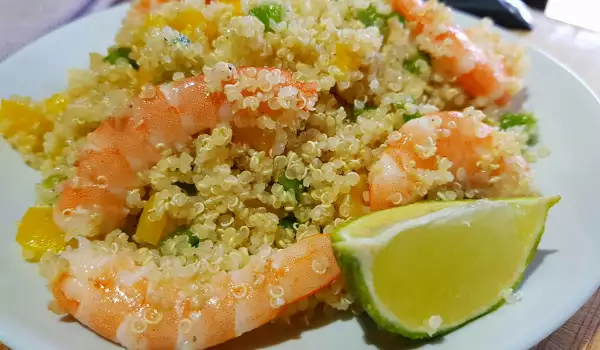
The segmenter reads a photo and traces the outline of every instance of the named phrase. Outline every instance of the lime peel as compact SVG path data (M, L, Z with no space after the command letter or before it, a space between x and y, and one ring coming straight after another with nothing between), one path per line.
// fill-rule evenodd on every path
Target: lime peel
M395 208L375 213L345 224L332 234L333 245L340 266L344 272L350 288L366 310L381 328L415 339L428 338L445 334L475 319L500 307L504 302L513 303L520 299L520 293L513 293L523 276L526 266L531 260L542 235L548 210L559 201L561 197L544 197L542 198L523 198L504 200L481 200L419 203L408 206ZM507 256L514 260L510 271L501 271L503 287L498 289L492 296L490 290L477 286L476 291L486 291L488 295L480 305L474 305L456 319L433 313L423 317L421 322L407 322L403 319L405 315L396 315L380 297L376 291L376 279L373 274L374 262L395 238L403 234L408 236L412 230L424 230L423 234L432 231L443 231L445 227L463 220L468 223L470 218L483 215L498 216L505 219L498 228L490 227L492 232L482 232L510 243L507 247L516 251L509 252ZM478 224L479 229L488 227L490 220L483 216L484 220ZM400 265L395 268L415 270L419 266L411 265L407 267ZM513 234L512 239L501 236L505 231ZM367 227L366 231L361 232L361 227ZM473 231L466 226L462 230ZM404 290L398 292L400 299ZM507 224L514 221L512 228ZM452 230L446 234L455 235ZM477 283L466 279L468 283ZM383 291L380 283L379 292ZM454 310L452 306L447 310ZM533 232L520 232L529 230ZM410 283L415 281L404 281Z

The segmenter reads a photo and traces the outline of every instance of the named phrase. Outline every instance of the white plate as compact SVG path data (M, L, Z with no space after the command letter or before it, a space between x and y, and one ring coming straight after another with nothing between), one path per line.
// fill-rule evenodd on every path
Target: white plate
M541 119L541 138L552 150L551 156L535 165L537 183L546 194L562 194L564 200L552 210L540 248L522 289L525 298L519 303L507 306L439 340L422 346L434 349L526 349L542 339L567 320L600 285L600 239L599 200L600 158L596 154L600 128L600 105L597 99L581 81L557 62L538 50L529 51L533 64L526 80L531 93L531 106ZM75 322L62 322L45 308L50 296L35 266L22 261L18 245L14 241L15 223L34 201L34 185L41 177L24 165L16 153L4 143L0 143L0 328L0 340L14 349L110 349L116 347ZM104 52L112 41L127 8L119 7L78 21L44 37L0 64L0 98L18 94L42 98L66 87L67 68L88 66L88 52ZM232 349L272 348L279 349L327 349L416 348L415 344L408 344L362 327L356 319L338 321L308 331L268 332L263 329L226 346ZM458 23L469 24L473 19L457 14Z

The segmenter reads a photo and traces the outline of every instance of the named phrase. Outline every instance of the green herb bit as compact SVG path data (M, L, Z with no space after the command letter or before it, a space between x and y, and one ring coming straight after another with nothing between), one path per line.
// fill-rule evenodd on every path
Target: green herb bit
M249 13L258 18L265 26L265 32L275 32L271 26L271 19L276 23L282 22L283 18L283 5L276 3L266 4L253 8Z
M413 74L417 75L421 74L420 63L418 62L425 62L428 66L430 63L430 57L426 52L419 51L416 55L410 57L405 60L403 66L405 70Z
M376 107L371 105L366 105L363 107L357 107L355 104L352 109L352 113L349 115L348 119L352 122L356 122L358 117L358 116L362 115L365 111L374 110L378 107Z
M161 245L166 239L181 235L184 235L188 237L188 243L193 247L198 247L198 246L200 242L200 238L191 231L189 227L185 226L180 226L173 232L165 238L162 240Z
M370 5L368 8L364 9L358 11L357 15L357 19L361 22L367 27L376 26L384 37L384 41L386 41L388 36L389 31L388 24L388 19L393 18L397 18L399 22L404 24L405 20L403 16L395 12L393 12L387 15L379 14L374 6Z
M400 14L396 12L392 12L388 17L389 18L397 18L397 19L400 23L404 24L406 23L406 19Z
M127 60L134 69L138 70L139 66L136 61L130 58L129 56L131 52L131 49L126 47L118 47L118 48L110 50L108 55L104 57L104 61L114 65L117 61L119 58L123 58Z
M523 127L528 134L527 146L532 146L536 145L539 141L539 137L537 133L537 120L532 114L524 113L505 113L500 120L500 130L506 130L515 127Z
M282 185L285 191L290 192L290 191L294 193L295 198L298 200L300 199L300 195L305 191L305 187L302 185L302 181L301 180L293 179L288 179L285 175L281 175L278 179L278 183Z
M374 26L381 27L384 17L378 13L377 14L376 8L371 4L368 8L359 10L357 14L358 20L362 22L366 27Z
M407 97L409 98L406 98L405 102L403 102L395 104L396 109L398 110L402 110L404 111L403 115L403 119L405 123L411 120L421 117L422 115L418 110L414 113L410 114L406 112L406 104L408 103L415 104L415 100L411 97Z
M507 113L502 116L500 122L500 127L503 131L513 127L520 126L524 126L528 128L535 126L537 123L537 121L532 114L528 114L524 113L520 114L516 113Z
M53 189L60 183L66 180L67 176L60 174L52 174L43 180L41 183L42 186L48 189Z
M294 230L292 231L296 231L296 227L295 229L294 225L299 222L293 213L289 213L288 216L285 217L280 220L279 225L284 228L288 228Z

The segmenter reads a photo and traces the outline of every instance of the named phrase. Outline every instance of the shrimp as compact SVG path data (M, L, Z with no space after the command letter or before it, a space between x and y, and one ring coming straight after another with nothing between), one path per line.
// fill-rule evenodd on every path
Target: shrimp
M138 174L152 167L161 159L162 151L169 148L183 149L191 143L194 135L212 129L220 123L232 123L239 128L255 127L258 116L269 115L284 125L292 125L299 118L306 119L310 110L314 109L317 99L316 84L293 81L291 72L278 69L245 67L239 69L221 62L211 69L207 69L208 75L200 75L145 89L140 97L136 97L120 115L108 119L87 136L87 144L81 152L75 165L76 175L61 185L62 191L54 210L54 221L66 233L68 239L77 236L93 236L108 232L121 226L128 213L126 198L128 192L143 185Z
M475 45L466 34L454 26L444 23L434 17L429 5L425 5L421 0L392 0L392 8L408 21L413 23L412 34L422 39L417 41L423 50L432 56L434 70L451 78L456 78L457 83L464 89L466 93L476 98L481 97L494 102L500 106L505 105L520 88L511 83L514 79L501 61L494 60L480 48Z
M451 112L434 113L409 121L389 137L387 147L369 174L370 190L370 209L375 210L383 209L396 205L405 205L416 201L427 195L430 191L447 187L454 193L461 192L467 197L512 197L531 194L531 174L529 166L521 155L518 143L511 133L499 131L482 122L483 114L472 111L468 112Z
M82 238L78 249L63 252L54 273L54 279L48 284L59 307L102 336L129 349L202 349L219 344L258 327L276 318L286 306L327 286L340 275L328 235L318 234L302 240L284 249L264 255L254 255L246 266L230 273L220 272L213 276L207 284L203 284L197 276L198 266L194 265L184 267L194 267L191 273L166 276L153 262L142 266L136 265L132 251L124 249L114 253Z

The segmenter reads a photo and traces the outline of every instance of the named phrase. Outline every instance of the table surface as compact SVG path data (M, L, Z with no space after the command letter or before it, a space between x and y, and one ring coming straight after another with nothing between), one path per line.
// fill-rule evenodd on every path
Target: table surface
M593 32L568 24L549 19L539 12L533 12L535 30L519 34L527 42L531 43L562 62L585 82L596 94L600 96L600 48L600 33ZM593 296L575 315L560 328L531 350L556 350L560 349L579 350L600 350L600 289ZM11 42L6 48L0 43L0 59L18 46ZM0 350L6 349L0 342Z
M600 33L593 32L568 24L550 19L539 12L534 12L534 31L527 33L521 33L520 36L560 61L583 80L597 96L600 96ZM598 290L588 302L570 319L559 329L531 350L556 350L560 349L579 350L600 350L600 290Z

